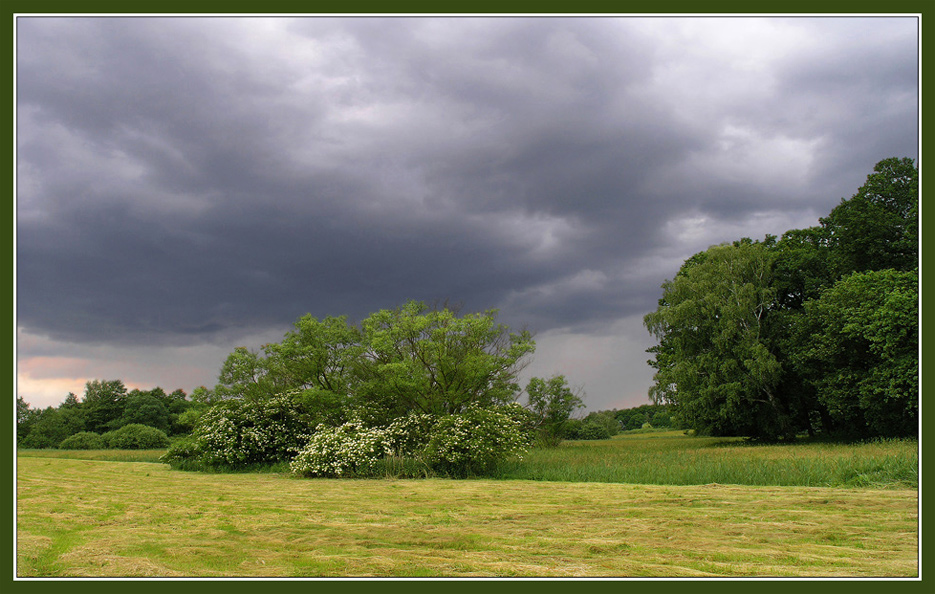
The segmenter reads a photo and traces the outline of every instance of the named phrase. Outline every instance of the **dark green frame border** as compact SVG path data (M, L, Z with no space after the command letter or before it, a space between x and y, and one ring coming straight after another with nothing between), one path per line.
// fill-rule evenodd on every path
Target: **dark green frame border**
M484 13L489 14L674 14L702 16L724 14L826 14L921 15L920 38L922 45L922 113L935 95L931 76L935 67L935 39L929 19L935 18L935 4L928 0L897 0L886 2L823 0L768 0L757 3L733 0L712 2L662 1L613 2L586 0L573 4L562 2L495 2L487 0L449 4L422 1L393 3L392 8L373 2L320 5L316 3L275 0L257 3L243 1L215 3L198 0L146 0L134 3L99 0L69 2L61 0L6 0L3 4L3 24L0 33L0 76L3 90L0 128L4 141L0 153L8 157L0 182L3 210L0 219L11 234L3 249L9 256L2 261L11 289L3 293L7 316L2 320L6 338L0 345L1 352L9 351L12 362L15 337L13 287L14 268L13 159L13 31L17 14L103 14L107 13L292 14L446 14ZM924 548L924 533L931 533L932 513L924 514L920 541L923 546L923 581L890 581L885 583L875 580L836 581L806 580L749 581L744 579L647 581L580 580L570 584L563 580L521 581L436 581L274 581L275 588L307 591L312 588L347 590L404 589L409 592L443 589L452 594L481 589L566 590L585 585L589 591L619 591L630 588L649 589L740 591L776 592L792 588L813 591L830 588L845 588L853 592L878 592L881 588L913 592L925 592L924 581L935 568L932 542ZM270 581L257 582L252 580L215 582L187 581L118 581L70 580L13 582L13 483L14 371L11 364L3 370L10 396L0 415L2 441L0 504L0 521L4 537L0 546L0 588L7 592L29 592L50 590L109 591L161 591L169 588L193 591L207 587L253 591L271 586ZM923 447L922 492L933 485L933 467L929 453L933 448L920 436ZM923 114L921 125L921 146L932 138L933 116L926 120ZM935 171L922 160L924 151L920 151L921 188L925 187L926 173ZM930 325L922 315L922 345ZM935 217L923 208L922 226ZM922 260L929 253L922 234ZM926 284L923 273L921 294L924 307ZM923 432L934 423L923 418ZM929 358L923 353L920 370Z

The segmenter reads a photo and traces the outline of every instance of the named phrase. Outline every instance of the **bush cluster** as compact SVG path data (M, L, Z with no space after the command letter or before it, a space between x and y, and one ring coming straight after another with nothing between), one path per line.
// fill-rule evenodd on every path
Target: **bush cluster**
M66 438L57 445L60 449L83 450L110 449L161 449L169 446L169 439L163 431L146 425L138 424L128 424L119 429L107 432L102 435L94 432L85 431L74 434Z
M102 437L98 433L84 431L72 435L63 440L58 446L60 449L81 450L90 450L105 449Z
M105 449L157 449L169 447L169 440L165 432L149 426L140 424L128 424L116 430L107 432L100 436L102 442Z
M305 476L373 476L383 474L414 476L430 472L456 477L488 474L501 462L522 455L529 447L528 435L507 407L492 409L472 407L463 413L438 417L430 415L411 415L402 418L383 428L367 428L358 420L333 428L320 426L305 448L295 457L290 466L293 473Z
M472 408L462 414L443 417L431 433L423 453L425 462L436 471L455 477L487 474L493 471L497 464L509 458L520 457L530 446L519 422L504 412L490 409Z
M219 467L242 468L251 466L272 464L290 459L308 443L310 426L297 403L295 395L280 395L260 400L232 400L214 406L199 417L190 440L182 440L173 445L162 459L166 462L177 465L197 463L207 467Z
M309 476L337 477L346 476L367 476L372 474L376 465L388 452L388 440L385 429L364 427L361 421L355 420L336 427L319 426L307 445L295 458L289 466L294 473Z

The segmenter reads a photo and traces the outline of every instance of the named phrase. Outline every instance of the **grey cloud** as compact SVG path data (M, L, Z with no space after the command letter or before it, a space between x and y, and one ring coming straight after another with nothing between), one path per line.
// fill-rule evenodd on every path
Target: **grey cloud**
M669 57L655 48L653 35L627 19L310 19L249 21L245 19L20 19L18 32L19 188L18 253L19 323L27 330L74 342L186 344L283 327L302 314L359 316L410 299L458 299L474 311L498 306L512 326L597 330L607 320L652 309L664 270L650 286L626 273L628 264L672 248L665 223L694 212L737 224L764 211L813 210L823 215L843 194L851 194L878 159L912 153L915 146L911 36L897 31L898 44L875 53L838 40L812 61L791 57L776 69L774 97L762 105L744 104L741 96L710 99L704 110L724 117L688 122L689 104L664 100L654 78ZM815 151L802 178L782 187L782 146L769 144L787 137ZM732 177L730 153L723 153L724 125L730 120L751 134L735 151L752 169ZM850 99L847 122L834 113L844 98L877 90L875 98ZM769 178L754 168L772 165L780 172ZM873 63L865 72L851 65L852 59Z

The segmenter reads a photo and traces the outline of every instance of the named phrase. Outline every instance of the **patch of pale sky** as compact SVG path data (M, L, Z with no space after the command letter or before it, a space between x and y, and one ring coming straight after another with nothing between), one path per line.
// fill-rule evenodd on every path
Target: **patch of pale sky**
M262 345L271 342L279 342L290 328L286 327L241 337L224 344L200 344L180 347L81 345L58 341L21 330L18 334L17 363L17 393L34 407L58 406L71 391L81 397L87 381L96 379L107 380L121 379L129 388L150 389L159 386L168 392L180 388L189 393L199 385L214 386L223 361L238 346L244 346L252 350L259 350Z
M653 339L643 326L641 314L608 322L604 332L600 334L578 333L561 329L547 331L535 336L537 346L533 360L523 373L523 387L530 377L549 377L560 374L565 376L571 385L584 391L587 410L623 409L649 403L648 390L651 383L653 371L646 363L649 355L642 356L647 348L654 344Z
M722 182L747 185L751 187L767 189L781 187L793 194L806 185L815 154L822 144L822 138L794 138L779 134L772 134L746 126L727 123L721 130L717 137L715 150L694 153L684 165L689 180L704 173Z
M809 212L784 212L774 211L758 212L739 220L721 220L695 211L678 218L673 218L664 224L662 234L669 239L663 248L655 253L650 259L660 258L664 261L681 263L688 257L711 246L740 239L746 237L756 240L762 240L768 234L779 236L791 229L802 229L817 225L819 215Z

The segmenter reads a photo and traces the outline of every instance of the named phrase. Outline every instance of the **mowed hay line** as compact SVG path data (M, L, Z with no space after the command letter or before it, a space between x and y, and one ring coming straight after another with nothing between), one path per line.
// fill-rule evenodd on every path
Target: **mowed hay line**
M160 464L20 457L18 461L18 575L23 576L736 576L846 576L911 577L917 575L917 497L915 491L791 487L673 486L473 480L309 480L270 474L208 474L173 471Z

